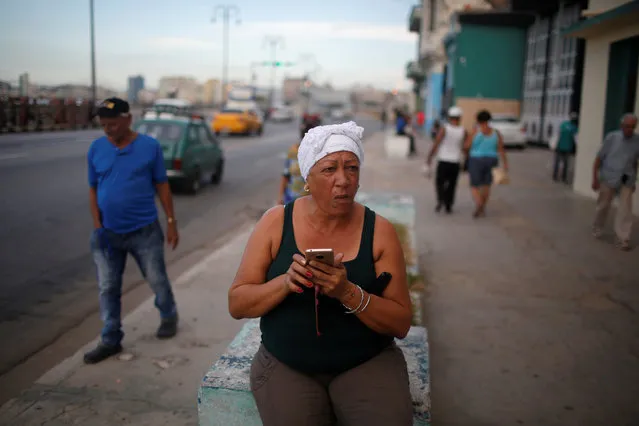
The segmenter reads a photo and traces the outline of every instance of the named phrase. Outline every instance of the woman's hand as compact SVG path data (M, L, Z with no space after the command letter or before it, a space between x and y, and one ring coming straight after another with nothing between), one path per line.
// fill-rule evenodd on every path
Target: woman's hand
M304 291L304 287L311 288L315 284L309 280L313 276L306 264L306 259L302 256L296 253L293 257L293 261L290 266L285 275L285 285L289 292L301 293Z
M314 284L319 286L321 294L338 299L344 296L349 287L349 282L347 278L347 272L342 262L343 254L339 253L335 257L333 266L313 260L309 262L307 267L312 275L311 279Z

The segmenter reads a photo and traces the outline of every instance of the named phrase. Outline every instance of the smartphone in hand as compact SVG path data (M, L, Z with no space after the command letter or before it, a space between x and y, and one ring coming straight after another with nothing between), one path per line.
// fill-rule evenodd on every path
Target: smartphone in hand
M333 249L309 249L305 251L306 262L313 260L327 264L333 266L334 264L334 253Z

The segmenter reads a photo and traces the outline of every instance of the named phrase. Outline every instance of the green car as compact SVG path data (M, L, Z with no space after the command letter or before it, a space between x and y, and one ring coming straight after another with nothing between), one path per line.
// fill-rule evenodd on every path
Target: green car
M192 194L198 193L204 183L220 184L224 169L224 155L218 139L212 134L203 117L190 114L181 115L151 111L145 114L143 118L136 122L133 127L135 131L151 136L158 140L162 148L165 166L170 184Z

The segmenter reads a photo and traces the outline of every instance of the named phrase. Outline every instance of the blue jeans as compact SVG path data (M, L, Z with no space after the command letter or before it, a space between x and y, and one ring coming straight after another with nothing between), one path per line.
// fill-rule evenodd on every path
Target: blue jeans
M177 314L176 304L166 270L164 258L164 236L160 223L156 222L129 233L117 234L104 229L102 239L96 229L92 234L90 245L97 272L101 318L103 322L103 328L101 334L102 342L107 345L119 345L124 335L121 328L121 304L122 278L126 263L127 255L131 254L137 263L143 276L148 282L155 295L155 306L159 309L161 318L174 318Z

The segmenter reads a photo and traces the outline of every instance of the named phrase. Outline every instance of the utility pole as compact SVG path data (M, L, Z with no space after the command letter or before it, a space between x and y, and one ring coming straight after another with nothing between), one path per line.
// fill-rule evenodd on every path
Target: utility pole
M231 17L234 13L236 20L236 24L240 24L240 9L234 5L219 5L215 8L212 20L214 24L217 20L219 15L221 15L223 26L223 65L222 76L221 93L222 101L224 101L228 82L229 50L229 22Z
M271 50L271 82L271 86L270 103L272 104L274 98L275 88L277 52L277 47L284 47L284 39L280 36L267 35L264 39L264 45L268 45Z
M90 12L90 24L91 62L91 94L92 92L91 101L92 101L90 111L93 111L95 107L97 98L96 73L95 45L95 37L94 14L94 0L89 0Z

